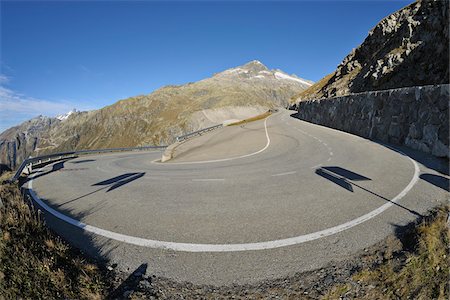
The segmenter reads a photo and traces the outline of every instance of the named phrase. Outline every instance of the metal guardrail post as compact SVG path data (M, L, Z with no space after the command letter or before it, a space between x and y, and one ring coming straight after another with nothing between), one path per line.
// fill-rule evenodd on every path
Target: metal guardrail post
M179 142L187 139L192 136L199 135L200 135L204 132L206 132L214 130L214 129L223 127L223 125L221 124L217 125L216 125L199 130L193 132L180 136L176 137L176 141Z

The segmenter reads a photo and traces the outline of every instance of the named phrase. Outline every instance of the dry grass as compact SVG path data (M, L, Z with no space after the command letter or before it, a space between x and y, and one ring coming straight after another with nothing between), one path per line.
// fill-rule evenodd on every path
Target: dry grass
M80 252L75 250L46 228L39 214L34 213L29 205L25 203L17 186L10 184L0 184L0 197L4 205L0 209L0 299L15 299L19 298L32 299L59 299L63 298L82 299L103 299L108 288L106 274L97 265L87 261ZM10 174L5 174L0 180L4 180Z
M271 115L272 113L269 111L266 112L257 116L252 117L247 119L242 120L238 122L230 124L227 126L232 126L245 124L251 122L259 120L264 119Z
M300 101L304 99L310 99L313 95L319 97L321 89L328 84L329 80L334 76L334 73L332 73L327 75L307 89L295 96L290 99L290 103L292 104L296 103L299 98L301 100Z
M449 227L447 221L450 206L440 208L429 217L424 219L411 233L410 239L414 240L414 245L404 245L398 256L387 260L374 269L364 269L352 276L353 285L349 283L341 284L334 287L325 295L324 299L338 299L349 295L354 285L358 285L364 289L364 295L361 299L448 299L449 293L449 247ZM413 250L406 250L413 246Z

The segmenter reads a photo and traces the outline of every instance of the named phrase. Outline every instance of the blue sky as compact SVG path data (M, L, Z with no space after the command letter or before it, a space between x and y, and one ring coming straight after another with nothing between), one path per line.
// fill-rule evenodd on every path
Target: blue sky
M257 59L270 68L276 68L315 81L332 72L345 56L362 42L370 29L384 17L406 5L412 1L249 1L245 2L233 1L226 2L210 1L191 2L185 1L77 1L44 2L34 1L1 1L0 104L0 131L40 114L51 116L69 111L72 107L83 110L99 108L130 96L149 93L162 86L169 84L180 84L196 81L210 76L214 73Z

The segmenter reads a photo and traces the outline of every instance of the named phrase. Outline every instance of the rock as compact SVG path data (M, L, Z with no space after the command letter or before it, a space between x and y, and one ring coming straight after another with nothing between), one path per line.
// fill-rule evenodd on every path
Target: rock
M431 154L438 157L449 157L449 147L445 145L439 140L438 140L434 143Z
M388 134L388 135L396 138L400 137L401 131L401 130L400 126L396 123L391 123L389 127Z
M449 40L448 35L449 29L448 16L449 18L449 1L423 1L419 0L384 18L370 31L364 42L346 56L338 66L335 72L319 81L315 89L311 89L310 93L300 94L299 99L328 98L356 93L414 86L423 86L448 83L449 73L448 63L449 51ZM448 104L448 96L440 101L439 107L442 111ZM436 104L437 97L431 96L427 100ZM411 101L415 98L402 98Z
M419 129L415 123L414 123L410 125L409 130L408 136L413 139L421 139L422 137L422 131L420 130Z
M124 298L129 298L132 294L134 291L132 290L128 290L124 292L123 295Z
M151 283L150 282L146 280L143 280L139 282L139 288L144 290L148 290L152 289Z
M430 124L423 127L423 141L429 145L433 145L436 140L437 140L438 136L438 127L435 125Z
M431 113L430 121L429 119L430 124L435 125L440 125L442 122L440 118L441 114L440 112L435 112Z
M448 145L449 145L449 123L448 119L444 121L442 126L439 129L438 134L438 138L443 144Z
M327 275L324 280L324 284L327 286L332 284L334 280L334 277L331 275Z
M448 94L446 95L440 95L438 102L438 106L439 110L444 111L444 110L448 110L450 103L449 96Z

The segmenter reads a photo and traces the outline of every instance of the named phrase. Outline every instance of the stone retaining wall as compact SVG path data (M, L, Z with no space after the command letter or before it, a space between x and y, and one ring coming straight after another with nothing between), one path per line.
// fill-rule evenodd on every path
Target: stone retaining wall
M310 122L344 131L367 138L388 143L404 145L440 157L449 157L449 84L428 86L403 88L354 94L340 97L300 102L297 106L297 118Z

